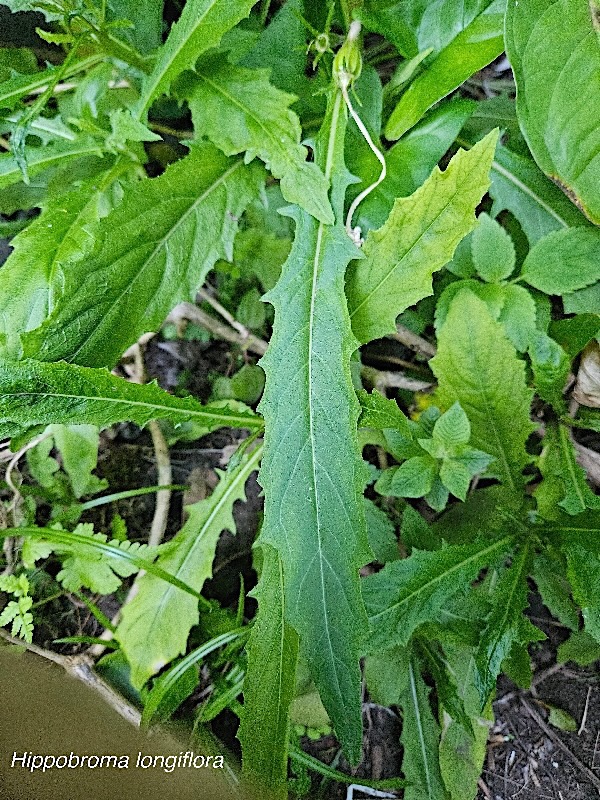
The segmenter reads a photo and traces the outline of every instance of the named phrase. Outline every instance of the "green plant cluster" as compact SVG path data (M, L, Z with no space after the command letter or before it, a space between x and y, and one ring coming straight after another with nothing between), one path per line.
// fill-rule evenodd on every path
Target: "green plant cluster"
M165 721L195 692L201 664L210 668L213 691L196 715L196 727L206 725L227 707L239 716L244 775L280 799L309 790L308 769L341 781L344 775L301 752L297 733L333 731L351 765L361 761L363 681L372 700L402 712L403 774L387 788L403 789L405 800L465 800L477 794L497 678L503 672L522 687L532 680L528 648L545 636L525 615L532 580L550 612L572 632L560 655L589 663L600 656L600 501L580 464L581 436L600 432L598 370L600 323L600 44L596 6L586 0L384 0L261 0L191 0L163 5L162 0L3 0L0 14L38 10L45 18L36 47L0 47L0 234L13 237L0 284L0 434L12 447L6 481L2 626L31 642L40 575L85 601L110 636L98 669L142 705L144 726ZM168 543L151 547L132 540L118 514L106 532L80 521L85 511L139 491L93 497L109 488L96 475L100 431L122 422L151 425L158 421L170 442L196 439L222 426L250 432L207 498L190 505L184 526ZM150 330L166 338L210 339L199 321L183 329L168 316L181 304L195 303L207 277L225 313L236 358L233 374L214 379L209 402L125 379L116 369L124 352ZM258 468L266 506L255 550L257 615L245 620L243 592L236 610L203 598L221 532L234 529L233 504L244 500L246 481ZM400 384L371 366L372 343L396 338L416 348ZM112 623L97 607L97 595L116 594L122 607ZM123 580L137 574L134 593L125 599ZM270 340L258 367L249 355L263 344ZM432 391L410 389L422 378Z

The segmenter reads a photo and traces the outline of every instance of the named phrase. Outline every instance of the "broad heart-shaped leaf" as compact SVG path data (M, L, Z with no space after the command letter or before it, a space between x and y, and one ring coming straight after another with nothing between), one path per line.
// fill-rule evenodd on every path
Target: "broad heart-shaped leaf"
M159 51L158 59L151 74L144 80L137 108L138 116L142 116L155 98L168 91L173 81L186 69L192 69L197 59L204 53L219 44L223 35L249 14L255 0L188 0L185 4L180 18L172 27L166 41Z
M401 740L403 751L402 771L409 784L404 791L404 800L448 800L441 774L439 763L439 745L440 729L433 715L429 700L429 691L421 675L415 659L409 663L408 686L399 701L403 711L403 720Z
M600 196L598 192L600 177L600 82L597 77L600 67L600 43L597 27L597 0L508 0L506 20L506 48L517 83L517 109L520 125L534 157L544 172L564 186L567 192L593 222L600 223Z
M537 243L529 252L523 264L522 277L527 283L548 294L561 295L575 291L591 285L600 280L600 231L596 228L571 228L549 234Z
M269 70L251 70L231 65L223 54L202 58L193 77L187 75L180 87L188 100L196 134L207 137L228 156L246 151L247 163L257 156L263 160L275 178L279 178L282 194L288 202L297 204L321 221L329 224L333 223L333 214L328 197L328 183L317 165L306 161L307 151L300 143L302 133L298 116L288 107L296 98L275 88L268 80Z
M406 645L416 628L426 622L437 621L444 604L456 593L466 590L484 567L498 563L509 551L513 541L513 536L506 536L491 542L482 540L470 545L453 545L431 552L414 550L408 558L387 564L380 572L362 580L363 594L372 631L368 643L369 651L400 645Z
M222 426L242 427L254 429L262 425L260 418L249 410L238 412L223 405L203 406L194 399L173 397L155 384L142 385L134 384L113 375L106 370L86 368L64 363L48 363L25 360L17 362L0 361L0 438L10 437L30 428L52 424L92 424L102 428L123 421L130 421L143 426L151 419L168 419L175 424L187 421L196 421L207 431Z
M495 59L504 49L503 37L505 0L494 0L463 29L455 37L445 48L438 53L433 61L410 85L391 114L385 129L386 138L392 140L398 139L418 122L429 108L453 91L472 75Z
M476 222L474 212L489 185L489 173L498 133L493 132L469 151L460 151L454 156L444 173L435 168L430 178L410 197L397 200L387 221L379 230L369 232L363 249L365 258L350 265L347 283L347 291L353 330L359 341L364 343L394 331L397 315L432 292L431 275L451 259L458 244L473 228Z
M151 574L145 574L138 580L138 592L132 600L123 607L121 619L115 635L131 667L131 682L139 689L165 665L184 652L190 630L199 620L198 604L196 599ZM244 489L247 478L257 467L263 449L258 446L251 455L246 455L235 468L222 474L218 485L210 497L189 507L189 517L183 527L168 545L167 551L158 558L156 564L200 593L206 580L212 576L212 566L219 536L224 529L236 530L232 512L235 501L244 499Z
M98 141L88 136L81 136L73 140L59 141L43 147L35 148L26 148L26 156L28 173L30 178L50 167L61 166L70 161L86 156L102 156L102 149ZM23 177L20 167L12 153L0 154L0 190L21 181Z
M360 255L343 228L343 200L348 181L343 159L346 116L340 93L334 92L317 144L317 163L325 168L326 177L333 180L332 202L337 218L335 227L322 224L302 210L292 211L296 220L295 242L277 285L266 297L276 307L273 334L263 365L266 373L266 390L260 407L266 419L265 448L260 480L265 492L265 520L260 541L277 548L283 564L287 620L297 631L314 680L338 736L351 762L359 762L361 747L359 644L368 627L360 592L358 569L371 558L366 535L362 497L364 478L356 427L359 411L348 363L357 343L352 335L344 294L344 273L349 260Z
M533 625L523 613L527 603L528 590L527 579L531 565L531 546L526 542L514 558L511 566L502 573L492 595L494 606L488 618L475 655L475 681L479 695L481 708L485 707L493 690L503 662L509 655L513 647L522 647L530 642L545 638L543 633Z
M13 251L2 268L2 281L0 287L0 336L3 340L2 350L7 357L18 359L22 353L20 334L36 328L43 323L52 308L54 295L60 292L60 280L62 276L62 265L70 259L83 257L91 249L93 242L85 226L97 221L102 214L108 213L112 204L118 202L119 192L117 187L110 191L116 176L112 170L105 174L84 182L82 186L55 197L51 195L43 213L11 241Z
M268 787L274 800L287 800L289 709L295 694L298 635L285 619L285 595L283 583L283 566L276 550L266 545L262 547L263 559L261 580L255 592L260 606L247 647L248 655L248 666L244 684L244 703L238 737L242 746L244 774L263 790Z
M517 218L531 245L550 232L573 226L586 225L587 219L565 195L538 167L533 160L521 154L515 153L498 143L494 161L492 165L490 194L494 200L492 212L495 217L503 210L508 210Z
M245 166L241 159L228 159L210 143L192 148L190 155L173 165L162 175L127 188L121 204L89 231L96 241L94 249L85 259L65 265L63 294L56 299L54 311L42 326L22 337L25 354L46 361L66 360L87 366L113 366L123 352L145 332L159 327L168 313L178 302L193 299L208 272L219 258L231 259L238 218L250 200L258 194L263 172L257 165Z
M473 446L495 457L486 473L497 477L511 489L523 486L522 470L531 460L525 449L526 440L535 427L530 421L530 409L533 392L526 386L524 362L518 358L515 349L506 336L502 325L494 320L485 303L468 290L463 288L453 300L445 322L438 336L438 354L429 362L439 382L437 397L444 408L458 401L467 414L471 425Z

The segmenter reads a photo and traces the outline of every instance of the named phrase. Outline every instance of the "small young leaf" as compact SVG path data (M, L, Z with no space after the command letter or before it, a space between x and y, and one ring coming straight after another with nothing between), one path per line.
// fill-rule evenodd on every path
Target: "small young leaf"
M435 460L427 456L416 456L409 459L396 469L386 493L390 496L415 498L426 496L431 489L437 472L437 466ZM381 484L376 484L376 490L381 491Z
M386 223L378 230L369 232L363 249L365 258L349 266L347 290L354 334L363 343L393 332L397 315L413 304L432 293L431 278L452 256L459 242L475 225L474 211L489 185L489 172L498 133L493 132L469 151L458 151L443 174L436 166L431 176L411 197L398 199Z
M534 383L538 396L550 403L559 414L566 413L566 402L563 396L571 367L571 361L561 346L546 334L541 331L537 330L530 338L529 351L534 377Z
M136 688L140 688L165 665L184 652L190 630L199 621L198 604L194 598L150 574L145 574L138 580L138 592L132 600L123 607L120 623L115 634L131 666L131 681ZM234 469L222 474L218 485L210 497L189 507L189 517L184 526L169 544L167 552L159 556L156 564L200 593L206 580L212 576L212 566L219 536L224 529L235 530L232 512L234 502L243 499L245 483L252 471L257 469L262 450L259 446L250 456L246 455Z
M454 448L458 445L463 445L468 443L471 435L470 423L466 414L457 401L435 422L433 430L433 439L438 441L450 449Z
M39 425L58 424L74 425L91 424L101 428L123 421L130 421L142 426L152 419L169 419L174 422L196 421L201 424L203 433L221 426L245 427L254 429L262 425L260 418L250 411L236 412L223 405L203 406L191 398L178 398L170 395L155 384L137 385L112 375L106 370L85 368L63 363L46 363L27 360L19 362L0 361L0 437L13 436L20 431Z
M553 232L542 239L531 249L523 264L522 277L527 283L548 294L561 295L586 287L600 280L600 231L594 228L571 228L567 230Z
M269 83L267 70L250 70L231 65L222 54L201 59L193 77L187 77L181 88L189 102L195 130L198 136L206 136L228 156L246 151L245 161L250 162L257 156L264 161L274 177L281 179L281 191L287 201L301 206L318 219L328 224L333 223L333 214L328 197L328 182L315 163L306 161L307 151L300 143L301 127L297 115L288 107L296 98L277 89Z
M488 282L499 282L509 277L515 266L515 249L511 237L498 222L483 212L478 218L479 225L475 228L472 238L472 254L474 263L478 273L482 279Z

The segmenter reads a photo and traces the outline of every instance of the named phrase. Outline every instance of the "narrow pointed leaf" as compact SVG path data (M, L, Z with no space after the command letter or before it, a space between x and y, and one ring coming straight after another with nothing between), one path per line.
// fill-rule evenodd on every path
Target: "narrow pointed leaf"
M295 242L278 284L266 297L275 307L274 333L263 363L267 377L261 409L267 419L264 457L260 480L265 490L265 521L260 541L277 548L283 564L287 619L298 633L315 682L349 760L358 762L362 743L360 698L359 643L368 625L361 598L358 571L369 558L362 499L363 475L356 428L359 411L348 364L356 343L352 335L343 290L344 272L349 261L359 255L341 224L343 199L348 180L343 160L345 115L339 92L335 92L317 145L317 163L324 166L327 179L333 178L333 203L337 216L336 226L327 226L302 211L293 211L296 222Z
M190 596L150 574L141 577L138 582L138 591L133 600L123 607L121 619L115 635L131 667L131 681L139 689L156 673L185 650L190 629L199 622L198 603ZM200 592L206 580L212 576L212 566L219 537L223 529L236 530L232 512L235 501L244 499L244 489L247 478L258 466L262 450L259 446L250 456L246 455L237 467L221 475L219 483L211 496L189 507L189 518L169 545L167 550L156 562L158 566Z
M43 147L26 149L27 170L30 178L50 167L60 166L70 161L86 156L102 156L102 150L98 140L83 136L73 140L60 141ZM0 190L4 189L9 186L22 180L23 176L20 166L11 152L0 155Z
M206 58L201 61L193 78L186 80L185 94L188 99L196 133L207 137L228 156L246 151L246 161L250 161L257 156L264 161L274 177L281 179L282 194L288 202L297 204L324 223L333 224L333 214L328 197L328 183L317 165L306 161L307 151L300 143L302 133L298 116L288 107L296 98L275 88L268 80L269 70L253 70L233 66L222 55Z
M475 210L489 185L489 173L498 133L493 132L469 151L458 151L444 173L435 168L430 178L410 197L397 200L387 221L379 230L369 232L363 249L366 258L351 265L349 269L347 288L353 331L362 343L394 332L396 316L407 308L432 293L432 274L451 260L458 243L476 226Z
M285 596L283 582L283 567L276 550L265 545L261 580L256 593L259 609L248 645L248 665L244 685L244 704L238 736L242 746L243 770L248 779L262 789L268 787L274 800L287 800L288 794L287 782L288 766L289 708L295 695L295 681L298 650L298 636L285 618Z
M439 382L438 395L441 406L448 407L458 401L467 414L471 425L473 446L495 457L486 473L497 477L510 488L520 487L523 483L522 470L531 460L525 449L526 440L535 427L530 421L530 409L533 392L526 386L524 362L518 358L514 347L506 336L503 326L493 319L486 304L471 292L463 288L453 299L445 322L438 337L438 354L429 362Z
M47 361L67 360L88 366L113 366L123 352L145 332L157 329L177 302L194 299L208 272L219 258L231 259L238 219L248 203L259 191L263 173L257 165L245 166L240 159L227 159L209 143L193 149L189 156L174 164L162 175L127 188L121 204L90 231L97 243L85 260L71 262L65 270L64 288L53 313L42 326L23 337L25 354Z
M600 40L598 36L597 0L508 0L506 20L506 48L517 83L517 109L520 125L534 157L544 172L563 186L570 197L596 223L600 223L600 197L597 189L600 178L600 82L597 77L600 66Z
M152 419L168 419L175 423L190 421L197 422L208 431L221 426L244 427L254 429L262 425L260 418L249 410L240 412L222 405L204 406L193 399L173 397L155 384L141 385L131 383L102 369L84 368L64 363L49 364L30 360L17 362L0 361L0 437L5 438L32 427L53 424L92 424L102 428L123 421L130 421L142 426Z
M511 547L513 537L507 536L491 543L483 541L470 545L455 545L431 552L414 550L408 558L387 564L380 572L363 580L363 594L372 631L368 644L370 651L397 645L406 645L416 628L423 623L437 621L446 602L455 594L466 589L484 567L498 563Z
M144 81L138 106L138 112L140 116L148 109L154 99L168 91L172 83L184 70L193 68L196 61L203 53L219 44L223 35L249 14L255 0L188 0L179 19L172 27L152 72Z

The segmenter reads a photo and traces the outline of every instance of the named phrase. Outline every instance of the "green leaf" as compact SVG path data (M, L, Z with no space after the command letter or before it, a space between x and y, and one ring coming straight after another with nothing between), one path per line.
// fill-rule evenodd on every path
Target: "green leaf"
M600 659L600 644L597 640L584 630L581 631L575 630L568 639L559 646L558 651L558 662L563 663L569 661L573 661L582 666L589 666Z
M579 616L577 608L571 596L571 589L566 577L566 562L563 556L549 547L546 552L538 554L534 559L532 576L544 603L555 618L572 631L579 630Z
M503 325L509 339L519 352L525 352L538 335L537 324L537 310L535 301L530 292L523 287L513 284L501 286L503 305L497 320Z
M546 519L556 519L559 513L558 507L562 508L570 515L575 516L588 509L600 509L600 499L591 490L586 481L586 474L577 462L574 448L568 428L561 424L556 425L548 424L543 441L544 447L538 463L544 479L534 492L540 514Z
M146 0L142 4L135 0L111 0L107 5L107 21L121 20L125 19L130 21L131 27L119 29L119 36L125 39L142 54L147 54L156 49L162 41L163 6L165 0Z
M527 605L528 586L527 579L530 570L531 550L527 541L514 558L511 567L504 570L500 577L492 595L494 606L488 618L475 655L476 674L475 680L479 695L481 708L485 706L494 688L504 660L508 657L513 646L521 646L546 637L535 627L523 613Z
M81 136L73 140L60 140L45 147L33 148L25 148L29 179L46 169L55 166L86 156L102 156L102 149L99 143L90 137ZM12 153L5 153L0 156L0 190L21 181L23 176L21 169Z
M491 455L495 459L486 473L497 477L511 489L523 486L522 470L532 460L525 450L525 443L534 426L529 419L532 391L527 388L525 380L525 366L506 337L502 326L493 320L485 304L470 291L464 289L453 300L447 317L438 337L438 353L429 363L439 382L438 397L442 406L449 406L458 401L467 414L471 425L473 446Z
M586 313L574 317L553 321L550 325L549 331L552 337L566 352L572 358L579 354L593 338L600 336L600 318L598 314Z
M194 598L152 575L148 574L139 578L137 595L123 607L120 622L115 635L131 667L131 683L140 689L151 677L177 656L184 653L191 628L199 622L198 603ZM262 451L259 446L250 456L246 455L235 468L222 474L218 486L208 498L188 507L189 516L183 527L169 544L166 552L159 556L156 564L200 593L205 581L212 576L212 566L218 540L223 529L236 530L232 512L235 501L244 499L244 489L247 478L257 468Z
M440 772L439 761L439 742L440 730L432 712L429 700L429 691L414 661L409 664L408 687L400 699L403 712L403 720L401 740L404 754L402 764L403 773L409 784L404 791L404 800L446 800L447 796Z
M397 539L394 526L388 515L371 500L365 498L364 500L367 529L369 545L372 550L376 560L383 564L396 560L400 557Z
M88 366L113 366L123 352L145 332L158 329L171 309L180 301L192 299L218 258L232 259L232 248L239 217L252 197L258 194L262 178L260 169L245 166L241 160L228 160L209 143L194 148L189 156L174 164L160 177L128 187L120 205L89 231L96 243L85 259L71 262L65 269L64 285L53 312L44 324L24 337L25 354L47 361L67 360ZM90 306L90 296L96 301Z
M412 439L413 434L408 419L398 406L396 401L386 398L377 391L370 393L360 389L357 394L361 405L361 414L359 420L359 427L373 428L379 430L393 429L401 433L406 439Z
M372 630L368 644L369 650L407 644L413 632L423 623L437 620L445 604L454 594L466 590L484 567L500 562L510 549L513 539L511 535L492 542L482 540L470 545L453 545L431 552L414 550L409 558L387 564L380 572L363 579L363 594Z
M569 314L588 313L597 313L600 306L600 281L593 285L567 295L563 296L563 305L565 313Z
M551 233L538 242L530 251L524 262L521 276L527 283L548 294L561 295L586 287L600 280L600 230L589 228L572 228L567 230Z
M594 222L600 222L600 199L597 189L600 178L600 87L597 76L600 65L600 45L593 21L593 7L584 0L531 0L527 3L509 0L506 18L506 48L517 83L517 110L521 127L534 157L544 172L564 186L566 191Z
M452 405L450 409L440 416L436 421L433 428L433 439L437 440L447 448L452 449L459 445L464 445L468 443L471 436L471 430L469 421L466 414L457 401Z
M167 92L175 79L186 69L192 69L197 59L208 50L218 45L223 35L240 21L248 15L255 0L188 0L178 21L172 26L167 39L160 51L159 56L152 72L144 81L136 112L141 116L149 107L154 99Z
M10 78L0 82L0 108L12 110L17 104L20 99L49 85L56 78L57 74L65 80L98 64L103 58L103 54L95 54L83 59L70 63L65 69L62 65L58 67L48 67L32 74L15 75Z
M499 282L509 277L515 266L515 249L510 236L500 224L483 212L478 218L478 225L475 229L472 238L472 255L474 264L480 277L487 282Z
M597 548L589 549L582 544L573 541L563 546L567 559L567 575L572 589L574 601L581 607L586 632L593 636L596 641L600 643L600 601L597 589L600 582L600 559L598 555Z
M60 283L63 276L63 265L71 259L84 257L92 247L93 241L87 232L86 226L98 220L101 215L108 212L112 204L118 201L119 192L116 186L111 189L115 176L112 171L100 177L85 181L82 186L50 197L43 213L31 222L29 226L12 240L13 251L2 268L3 281L0 293L0 334L5 340L3 349L8 358L19 358L21 354L20 334L40 326L52 309L54 296L60 293Z
M268 786L275 800L287 800L289 710L295 694L298 636L285 619L285 595L283 583L283 567L277 551L267 545L263 550L264 556L261 580L256 591L259 609L248 645L248 665L244 686L244 704L238 736L242 746L244 774L262 788Z
M386 139L394 140L398 139L418 122L429 108L458 87L473 74L484 67L501 54L504 48L503 35L505 0L494 0L441 50L428 68L412 82L392 113L385 128Z
M428 456L415 456L407 460L395 470L390 484L385 493L390 496L415 498L427 495L432 488L437 472L436 460ZM376 484L376 490L382 492L382 484Z
M97 478L92 472L96 468L98 459L99 436L98 427L91 425L52 425L49 430L53 433L54 444L61 454L62 465L70 480L76 498L80 498L85 495L96 493L106 488L107 482Z
M276 178L281 179L281 191L287 201L299 205L324 223L333 224L333 214L328 197L328 183L317 165L306 161L307 151L300 143L302 133L298 116L288 108L296 98L277 89L268 80L269 70L251 70L230 65L222 54L201 59L193 77L187 77L183 91L189 102L196 135L207 137L228 156L246 151L245 159L248 163L258 156Z
M497 216L502 210L508 210L517 218L531 245L552 231L585 224L586 219L557 186L543 174L532 159L512 151L498 144L494 161L492 165L490 193L494 200L492 215Z
M296 222L296 239L277 286L265 297L275 306L275 322L270 346L261 363L267 376L265 393L260 407L266 419L265 449L260 479L265 492L265 519L260 541L277 548L283 565L287 621L297 630L314 680L350 762L360 760L361 732L359 644L368 626L360 594L358 569L372 557L368 548L362 504L363 470L356 428L359 411L348 364L357 344L351 333L343 286L347 262L360 255L343 228L343 201L348 179L343 163L345 112L339 91L334 93L317 144L317 164L325 168L326 178L332 180L332 204L336 213L336 226L327 226L300 210L293 211Z
M471 101L454 98L443 102L433 110L398 142L385 153L387 172L386 178L360 205L357 211L357 220L360 227L364 230L381 227L387 218L397 197L406 197L416 191L427 179L436 165L452 145L475 106Z
M536 330L530 338L529 351L534 378L534 383L538 396L552 404L558 414L566 413L566 402L563 396L568 380L571 366L571 361L561 346L545 333Z
M347 282L347 289L354 333L361 342L366 342L394 331L397 315L432 292L431 280L432 274L450 260L459 242L475 225L474 211L489 185L489 172L497 135L494 131L469 151L458 151L444 173L435 168L430 178L411 197L398 199L385 225L377 231L370 231L364 246L364 259L350 266Z
M102 369L97 370L61 363L48 364L31 360L18 362L0 361L0 436L4 438L34 426L53 424L67 424L71 425L92 424L101 428L123 421L130 421L142 426L152 419L168 419L174 422L197 421L205 432L220 426L244 427L255 429L262 426L260 418L251 412L236 412L223 405L203 406L191 398L178 398L170 395L155 384L143 385L133 384Z

